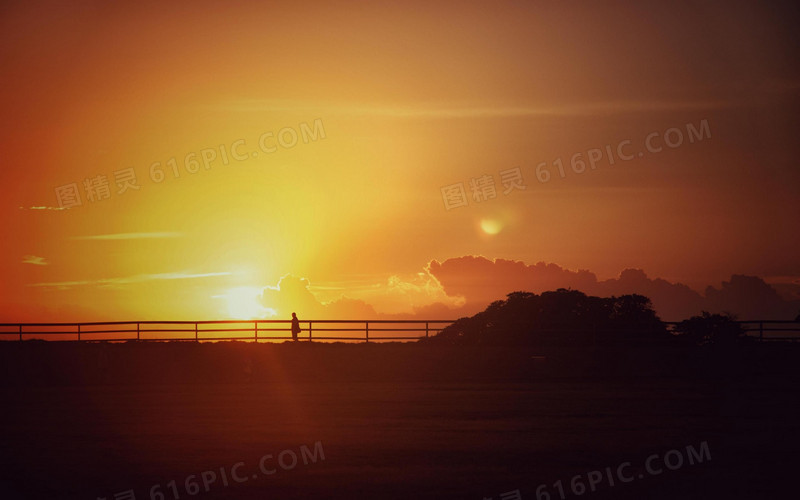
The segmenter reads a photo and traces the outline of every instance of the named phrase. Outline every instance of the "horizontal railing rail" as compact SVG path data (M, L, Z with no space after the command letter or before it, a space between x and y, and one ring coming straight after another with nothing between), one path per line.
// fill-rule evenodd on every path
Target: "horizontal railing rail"
M0 340L37 340L89 342L100 341L215 341L238 340L261 342L292 340L291 329L291 320L266 320L219 320L185 321L167 320L53 323L0 323ZM413 341L435 335L454 323L454 320L383 320L300 320L302 331L298 340L381 342L379 341ZM736 321L740 325L745 335L763 341L800 341L800 321L762 320ZM552 333L561 335L579 332L574 328L561 328L554 324L546 324L536 329L541 333ZM673 331L680 322L663 322L668 331Z
M800 320L743 320L734 322L739 325L746 336L756 338L760 341L788 341L793 342L800 341ZM682 322L664 322L670 330Z
M0 323L0 340L39 340L89 342L99 341L213 341L243 340L257 342L293 340L291 333L291 320L219 320L185 321L168 320L162 321L130 321L55 323ZM454 322L454 320L300 320L301 330L297 340L354 341L376 342L387 341L411 341L435 335ZM407 333L410 335L387 335L388 332L397 333ZM316 335L322 331L324 336Z

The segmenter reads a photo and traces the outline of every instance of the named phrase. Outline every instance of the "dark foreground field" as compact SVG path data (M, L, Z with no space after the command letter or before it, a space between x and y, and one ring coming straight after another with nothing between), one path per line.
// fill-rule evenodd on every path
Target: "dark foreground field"
M0 457L0 498L152 499L197 498L286 499L495 499L628 498L632 499L741 498L797 498L800 433L797 379L764 374L754 377L619 376L550 376L546 361L519 366L519 359L490 352L430 354L415 347L386 346L122 345L18 345L0 345L3 367ZM476 364L474 370L454 369L460 359ZM445 369L437 370L436 357L446 357Z

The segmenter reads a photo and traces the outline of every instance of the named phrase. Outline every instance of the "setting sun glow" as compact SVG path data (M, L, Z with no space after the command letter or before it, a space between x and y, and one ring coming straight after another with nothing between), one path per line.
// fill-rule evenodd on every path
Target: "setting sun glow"
M221 297L225 300L228 314L231 319L259 319L276 315L274 311L264 306L260 303L261 293L261 289L257 287L237 287L228 290L226 294Z
M305 319L436 315L447 318L477 312L509 291L580 286L583 292L632 268L644 271L608 293L649 292L654 279L684 285L699 293L736 275L757 276L778 287L769 297L798 297L800 284L796 239L800 144L796 139L795 26L771 8L750 7L691 18L656 2L510 2L503 8L471 2L376 3L316 2L314 8L294 3L236 2L236 8L220 9L212 2L193 2L190 16L182 6L98 2L96 8L51 2L15 2L2 9L3 93L0 223L6 236L0 251L0 317L9 322L290 318L293 311ZM523 280L521 272L499 273L493 259L513 260L519 269L542 262L564 269L562 281ZM653 297L663 315L674 313L665 306L689 300ZM573 284L574 270L587 270L595 278ZM213 31L197 37L200 26L213 26Z

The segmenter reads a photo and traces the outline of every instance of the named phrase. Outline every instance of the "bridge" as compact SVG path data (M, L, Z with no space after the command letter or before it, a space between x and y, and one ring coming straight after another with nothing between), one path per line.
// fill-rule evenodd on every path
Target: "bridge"
M34 340L90 342L95 341L195 341L200 342L237 340L241 341L268 342L291 340L291 320L221 320L217 321L136 321L68 323L0 323L0 340ZM362 341L366 342L405 341L414 341L437 334L455 320L300 320L302 331L297 339L309 341Z
M78 323L0 323L0 341L15 341L36 340L86 342L109 341L115 342L132 341L193 341L198 342L231 341L273 342L291 340L291 320L161 321L82 322ZM403 342L414 341L436 335L455 320L300 320L301 330L298 340L313 341L379 342L398 341ZM738 321L746 335L765 342L778 341L800 341L800 321L751 320ZM672 331L679 322L664 322L668 331Z

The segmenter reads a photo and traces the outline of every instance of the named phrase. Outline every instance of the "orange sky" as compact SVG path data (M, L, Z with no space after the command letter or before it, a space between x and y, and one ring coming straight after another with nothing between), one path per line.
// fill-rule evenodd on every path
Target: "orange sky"
M456 308L465 302L426 270L430 261L474 255L592 270L600 279L614 278L627 267L701 290L738 274L763 276L769 282L800 283L797 224L800 207L797 7L788 2L763 6L750 2L584 2L538 1L496 4L343 2L289 4L189 2L167 6L157 2L107 3L22 2L0 8L2 75L2 154L0 216L5 237L0 247L0 318L9 321L201 319L279 315L346 297L335 314L406 313L437 303ZM447 209L441 188L463 183L468 205ZM469 181L485 176L495 182L495 197L473 200ZM57 189L76 183L82 204L61 211ZM108 198L89 200L84 181L108 179ZM525 188L503 193L502 173L518 168ZM601 155L594 168L569 165L574 154L586 162L590 149ZM130 168L137 185L120 194L116 181ZM610 165L606 145L633 158ZM205 149L209 165L189 162ZM167 162L174 156L178 177Z

